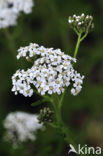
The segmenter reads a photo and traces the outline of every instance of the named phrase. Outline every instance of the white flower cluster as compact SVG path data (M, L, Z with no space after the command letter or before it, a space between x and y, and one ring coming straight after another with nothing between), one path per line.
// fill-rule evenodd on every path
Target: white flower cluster
M93 17L88 15L85 15L83 12L80 16L72 15L74 16L69 16L69 17L68 21L71 27L76 30L76 31L81 33L82 32L87 32L88 30L88 32L92 30L94 28Z
M16 145L19 143L24 142L28 140L31 140L32 141L36 139L35 133L37 130L42 128L42 124L39 124L38 117L37 115L30 114L25 112L21 112L17 111L19 112L13 112L9 114L8 115L4 121L3 125L6 130L5 135L5 140L10 141L12 141L13 144Z
M25 12L23 13L27 14L31 13L33 5L33 0L0 0L0 28L6 28L6 27L15 25L18 17L21 12Z
M32 96L33 94L33 89L35 89L36 88L38 92L42 95L55 93L60 94L64 92L65 87L68 87L72 82L73 86L73 89L72 87L71 92L73 95L77 95L81 90L82 88L81 84L82 86L84 76L82 76L78 73L74 69L72 65L73 62L76 62L76 59L73 58L68 55L65 54L59 49L54 50L53 48L46 48L42 46L40 46L36 44L31 43L29 46L22 48L21 47L18 51L17 59L21 58L19 57L25 57L28 61L28 59L32 59L34 63L31 69L27 69L27 71L22 70L18 70L12 77L12 81L13 85L12 91L16 93L14 94L20 93L24 95L25 96Z

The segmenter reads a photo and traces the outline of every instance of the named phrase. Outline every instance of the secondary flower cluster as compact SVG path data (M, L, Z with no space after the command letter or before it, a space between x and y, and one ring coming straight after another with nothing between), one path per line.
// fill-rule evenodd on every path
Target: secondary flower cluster
M10 141L15 145L17 145L19 143L24 142L28 140L32 140L31 141L36 139L35 133L37 130L42 128L42 124L39 124L38 120L38 116L23 112L15 112L8 114L8 115L5 120L4 123L4 128L6 129L5 136L5 140Z
M5 28L9 26L15 25L18 17L21 12L23 12L27 14L31 13L33 5L33 0L0 0L0 28Z
M52 122L53 120L53 116L54 112L48 107L44 107L44 108L40 110L40 113L38 117L39 123L46 122Z
M78 33L86 33L90 31L94 28L93 19L93 17L88 15L87 16L83 13L82 12L81 16L79 16L73 15L72 17L70 16L68 20L69 23L72 28Z
M77 95L81 90L84 76L82 76L78 73L74 69L72 65L73 62L76 62L76 59L73 58L68 55L65 54L59 49L54 50L53 48L46 48L42 46L40 46L36 44L31 43L29 46L22 48L21 47L18 51L17 59L21 58L19 57L24 57L28 60L29 59L33 60L33 66L29 69L26 70L28 71L21 70L17 70L17 72L12 76L12 80L13 86L12 91L16 94L20 93L24 95L25 96L32 96L33 94L33 90L36 89L41 95L57 93L58 94L60 94L64 92L65 87L68 87L72 82L73 86L70 92L74 95Z

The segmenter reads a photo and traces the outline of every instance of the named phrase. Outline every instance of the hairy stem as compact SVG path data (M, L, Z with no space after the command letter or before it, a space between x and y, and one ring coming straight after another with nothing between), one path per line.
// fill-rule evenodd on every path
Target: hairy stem
M72 144L77 151L77 147L74 142L72 138L73 138L70 131L69 132L68 128L64 123L62 119L61 108L60 106L59 108L60 102L61 104L61 99L59 100L56 95L51 96L53 97L53 102L52 102L55 112L56 116L56 120L59 128L60 129L62 134L65 136L65 140L68 144Z

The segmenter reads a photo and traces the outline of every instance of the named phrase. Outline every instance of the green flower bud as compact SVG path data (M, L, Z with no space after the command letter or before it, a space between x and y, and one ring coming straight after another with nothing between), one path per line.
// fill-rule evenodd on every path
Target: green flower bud
M70 16L68 20L69 24L74 31L79 34L80 33L87 33L93 30L94 26L93 21L93 17L88 15L86 16L85 14L81 14L81 16L79 16L73 15L72 17Z
M39 123L46 122L52 122L53 120L53 116L54 112L52 110L51 111L49 107L44 107L44 108L40 110L40 113L38 117Z

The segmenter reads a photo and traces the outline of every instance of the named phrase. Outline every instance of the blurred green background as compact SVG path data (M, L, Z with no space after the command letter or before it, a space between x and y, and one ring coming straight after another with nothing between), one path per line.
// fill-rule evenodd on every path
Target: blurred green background
M40 0L35 0L35 7L33 8L33 12L29 15L22 14L19 18L16 26L6 29L1 29L0 32L0 156L18 156L16 155L25 156L67 156L69 147L63 140L63 136L55 131L52 127L47 127L46 131L38 134L36 142L26 144L15 150L12 148L11 144L6 143L2 141L2 138L4 131L2 123L6 116L9 112L18 110L25 111L33 113L37 113L44 105L39 106L35 107L31 107L31 103L40 98L36 94L31 98L26 98L21 95L15 96L11 91L12 85L11 81L11 77L15 71L19 68L25 68L28 66L24 60L17 61L16 59L17 49L21 46L25 46L32 42L47 47L61 48L64 51L72 56L74 51L77 38L75 34L70 28L68 22L68 16L75 14L80 15L83 13L93 15L94 19L95 27L94 31L88 35L88 36L82 43L80 47L77 59L78 59L77 63L75 67L81 74L85 75L85 78L82 91L79 95L75 97L70 94L70 92L66 95L64 104L63 105L63 119L71 131L74 139L77 144L87 144L91 146L101 146L103 149L103 0Z

